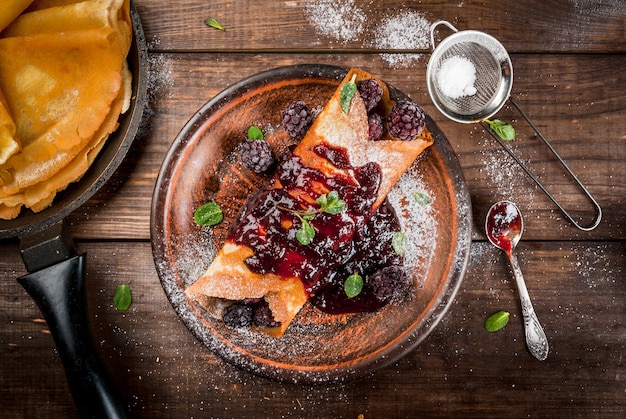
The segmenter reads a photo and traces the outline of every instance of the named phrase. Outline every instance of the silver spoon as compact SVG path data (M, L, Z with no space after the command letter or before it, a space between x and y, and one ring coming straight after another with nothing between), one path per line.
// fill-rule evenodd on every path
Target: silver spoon
M523 222L521 214L516 205L508 201L500 201L491 206L486 218L486 234L491 243L506 253L510 261L516 281L521 302L527 346L532 355L542 361L547 358L549 350L547 338L533 308L516 255L514 251L521 237L523 229Z

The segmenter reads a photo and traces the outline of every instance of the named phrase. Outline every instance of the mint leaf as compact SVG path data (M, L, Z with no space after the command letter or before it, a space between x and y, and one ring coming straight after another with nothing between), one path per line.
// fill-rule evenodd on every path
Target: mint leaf
M321 207L321 211L332 215L336 215L344 211L346 207L346 202L340 199L337 191L330 191L327 196L325 195L320 196L316 201Z
M358 273L354 273L348 277L344 283L344 291L349 298L353 298L358 295L362 291L363 285L363 279Z
M392 247L395 253L399 255L403 255L405 253L406 243L406 238L403 232L395 232L392 238Z
M264 140L264 135L261 129L256 126L250 126L248 129L247 134L247 138L251 140Z
M484 326L487 331L491 332L495 332L505 327L508 323L510 315L509 312L503 311L499 311L489 316L485 322Z
M213 18L208 18L204 21L205 25L206 25L215 29L222 30L220 31L225 31L225 30L219 22L217 22L217 20Z
M316 200L316 202L320 207L317 213L324 212L333 215L339 214L345 210L346 205L345 201L339 199L338 191L332 191L327 194L323 194L319 196Z
M353 74L351 80L343 84L341 88L340 95L340 104L342 109L345 114L348 114L349 112L351 101L357 91L357 86L355 82L356 78L356 74Z
M295 210L281 206L277 206L278 209L292 213L301 221L301 227L296 232L296 238L300 244L307 245L311 243L315 235L315 231L311 222L317 214L324 212L333 215L339 214L345 210L346 204L343 200L339 199L338 193L336 191L332 191L327 194L323 194L316 198L316 203L321 207L318 209L309 208L306 210Z
M121 285L116 288L115 294L113 298L114 304L117 309L121 311L126 311L130 306L132 302L132 296L130 288L128 285Z
M301 245L307 245L311 243L315 235L315 231L313 227L309 221L301 216L296 214L299 219L300 219L301 223L301 227L296 233L296 238Z
M515 130L513 126L498 119L490 120L486 119L485 121L490 127L495 134L503 140L508 141L514 140L516 135Z
M413 197L417 203L423 206L428 205L430 202L430 197L426 194L422 192L414 192Z
M324 195L320 195L316 200L316 203L319 205L321 210L323 211L324 208L328 206L328 197L326 194L322 194Z
M197 209L194 213L194 219L197 224L201 226L211 226L215 225L219 223L223 220L223 214L220 205L215 202L210 202L203 205Z

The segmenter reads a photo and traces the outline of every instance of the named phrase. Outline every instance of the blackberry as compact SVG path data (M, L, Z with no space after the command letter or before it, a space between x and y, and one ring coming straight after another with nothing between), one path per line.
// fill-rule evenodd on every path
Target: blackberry
M253 310L252 306L239 302L238 302L226 307L223 311L222 318L225 324L230 327L237 328L242 328L251 326L253 318Z
M311 124L312 124L313 118L311 111L304 101L299 100L286 106L281 113L283 129L292 137L299 140L303 138Z
M260 327L276 327L280 326L280 322L277 322L274 318L268 303L264 300L262 300L254 306L253 311L253 320L254 324Z
M367 281L368 287L376 298L380 301L384 302L389 300L395 296L400 294L407 288L410 279L405 270L396 264L391 266L385 267L368 276Z
M405 100L401 100L395 104L387 118L387 122L389 133L395 138L402 140L408 141L412 140L422 132L425 126L425 117L420 107L411 101Z
M241 145L240 151L242 160L245 166L257 173L261 173L266 171L274 164L274 157L269 144L266 140L254 140L246 139Z
M379 83L374 79L366 79L364 80L359 80L357 83L357 88L362 99L364 100L367 112L369 112L376 107L382 98L383 90Z
M383 136L385 131L382 117L376 113L372 113L368 116L369 134L369 140L374 141L380 140Z

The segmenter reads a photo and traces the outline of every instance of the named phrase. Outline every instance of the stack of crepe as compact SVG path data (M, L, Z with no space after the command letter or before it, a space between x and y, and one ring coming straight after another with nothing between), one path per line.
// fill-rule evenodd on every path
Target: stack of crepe
M131 95L131 75L126 64L132 33L128 0L4 0L0 15L0 219L11 219L17 217L24 206L38 212L49 206L57 193L82 177L109 136L116 129L119 115L128 109Z
M354 184L360 184L351 170L336 166L329 160L319 155L315 150L318 145L325 145L346 151L351 164L356 167L375 162L380 169L382 177L375 201L371 209L372 215L402 175L422 152L433 143L434 139L426 128L417 137L410 141L397 140L388 135L381 141L370 141L367 111L363 100L358 93L352 98L348 114L340 106L342 85L356 76L356 81L373 78L373 76L359 69L351 69L301 141L292 152L301 158L303 166L318 170L327 176L343 176ZM224 300L240 300L264 298L270 307L274 319L281 324L277 327L260 329L273 337L281 337L309 297L299 277L285 278L272 273L262 274L251 271L246 264L246 259L254 254L252 248L228 239L205 273L186 290L187 294L208 312L217 317ZM387 87L381 80L376 79L383 89L382 105L388 112L393 106ZM309 197L302 196L300 190L291 190L289 194L300 194L299 198L313 202L318 195ZM282 188L279 180L275 179L267 188ZM277 257L276 264L289 263ZM237 222L247 222L241 219Z

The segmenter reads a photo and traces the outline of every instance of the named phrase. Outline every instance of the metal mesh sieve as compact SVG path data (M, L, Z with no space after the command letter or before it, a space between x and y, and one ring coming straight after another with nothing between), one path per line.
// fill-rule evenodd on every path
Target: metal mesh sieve
M500 110L510 95L512 84L512 65L508 54L503 46L496 39L485 33L476 31L466 31L458 32L450 23L443 21L439 21L431 26L431 41L434 48L434 29L440 24L444 24L456 32L444 39L434 50L429 62L427 70L427 81L429 93L434 104L444 115L453 120L466 123L479 121L490 117ZM445 94L440 81L442 65L451 57L462 57L470 61L475 68L476 78L474 85L476 93L472 95L464 95L457 97L451 97Z
M598 226L602 217L602 208L527 115L510 96L512 85L512 66L509 55L503 45L493 37L483 32L469 30L460 32L447 21L438 21L431 25L431 42L433 52L428 64L426 77L429 94L434 104L442 114L452 120L463 123L480 122L483 126L501 146L520 166L553 202L570 222L582 231L590 231ZM503 140L493 132L485 121L498 112L508 100L514 106L556 158L596 209L596 218L590 226L582 226L565 209ZM445 62L452 57L460 57L470 61L474 68L476 78L472 86L476 89L475 94L465 94L465 90L457 97L451 97L446 94L438 77ZM455 32L443 40L435 47L434 35L436 27L443 24ZM467 74L461 74L460 80Z

